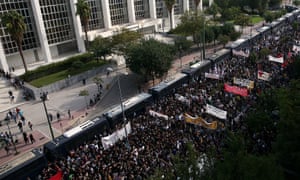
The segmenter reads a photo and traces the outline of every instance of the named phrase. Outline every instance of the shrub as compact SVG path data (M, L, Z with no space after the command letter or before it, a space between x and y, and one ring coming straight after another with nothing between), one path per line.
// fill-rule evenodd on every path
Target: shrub
M35 79L55 73L65 70L70 69L68 68L72 67L73 62L77 61L81 61L82 63L86 63L92 60L92 56L90 53L87 53L83 54L75 56L68 58L65 60L60 62L54 63L48 65L42 66L34 70L28 72L21 76L19 77L22 79L27 82L29 82Z

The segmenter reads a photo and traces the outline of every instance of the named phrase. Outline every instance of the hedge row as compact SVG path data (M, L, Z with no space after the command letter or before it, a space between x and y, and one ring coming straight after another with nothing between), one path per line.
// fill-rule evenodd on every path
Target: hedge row
M42 66L34 70L28 72L21 76L19 77L22 79L26 82L29 82L35 79L37 79L43 76L46 76L55 73L72 68L73 63L76 62L81 62L84 64L88 63L89 61L93 60L94 56L90 53L86 53L84 54L83 54L71 57L63 61L49 64L49 65Z

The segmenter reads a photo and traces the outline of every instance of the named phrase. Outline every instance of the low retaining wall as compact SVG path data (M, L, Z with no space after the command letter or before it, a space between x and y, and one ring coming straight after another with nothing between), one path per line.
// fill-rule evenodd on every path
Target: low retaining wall
M113 67L117 65L113 64L107 64L102 66L101 67L90 70L77 75L71 76L67 78L48 85L40 88L35 87L25 82L24 85L24 91L26 91L30 94L33 99L38 100L40 97L40 93L45 92L51 93L54 92L60 91L60 90L73 85L79 82L82 82L84 78L86 80L99 74L103 74L106 73L108 67Z

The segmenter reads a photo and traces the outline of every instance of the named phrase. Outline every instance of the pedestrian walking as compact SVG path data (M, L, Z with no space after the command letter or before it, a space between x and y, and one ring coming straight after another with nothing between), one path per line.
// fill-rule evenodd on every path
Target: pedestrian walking
M21 121L19 121L17 125L19 128L20 132L23 132L23 125Z
M29 120L28 122L28 126L32 132L32 130L33 125L32 124Z
M29 138L32 144L35 142L35 138L33 137L32 133L30 133Z
M57 120L60 121L60 113L58 111L56 115L57 116Z
M23 137L25 144L28 144L29 142L28 136L26 132L23 132Z
M53 120L53 116L50 112L48 115L49 120L52 122Z
M10 153L10 149L8 145L6 145L5 148L5 150L8 156Z
M70 109L68 109L68 114L70 120L71 118L71 113Z
M26 124L26 120L24 116L23 115L19 116L21 117L21 121L22 121L24 127Z

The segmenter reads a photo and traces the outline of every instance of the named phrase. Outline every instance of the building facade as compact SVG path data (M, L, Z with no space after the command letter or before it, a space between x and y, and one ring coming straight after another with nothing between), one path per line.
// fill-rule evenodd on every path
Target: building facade
M27 64L37 64L50 63L67 55L85 52L83 27L82 27L79 16L76 16L76 6L77 0L2 0L0 3L0 15L10 10L15 10L25 18L26 28L22 45L25 60ZM88 36L89 42L98 36L106 37L111 36L124 28L131 30L138 30L144 33L152 33L160 31L164 31L169 28L169 16L163 0L86 0L91 8L91 14L88 26ZM0 37L0 68L8 72L11 67L18 68L23 68L20 56L17 47L15 43L1 24L0 29L1 32ZM202 0L200 2L199 7L195 7L194 0L176 0L173 10L173 19L187 11L194 10L202 10ZM210 5L213 0L209 0Z

